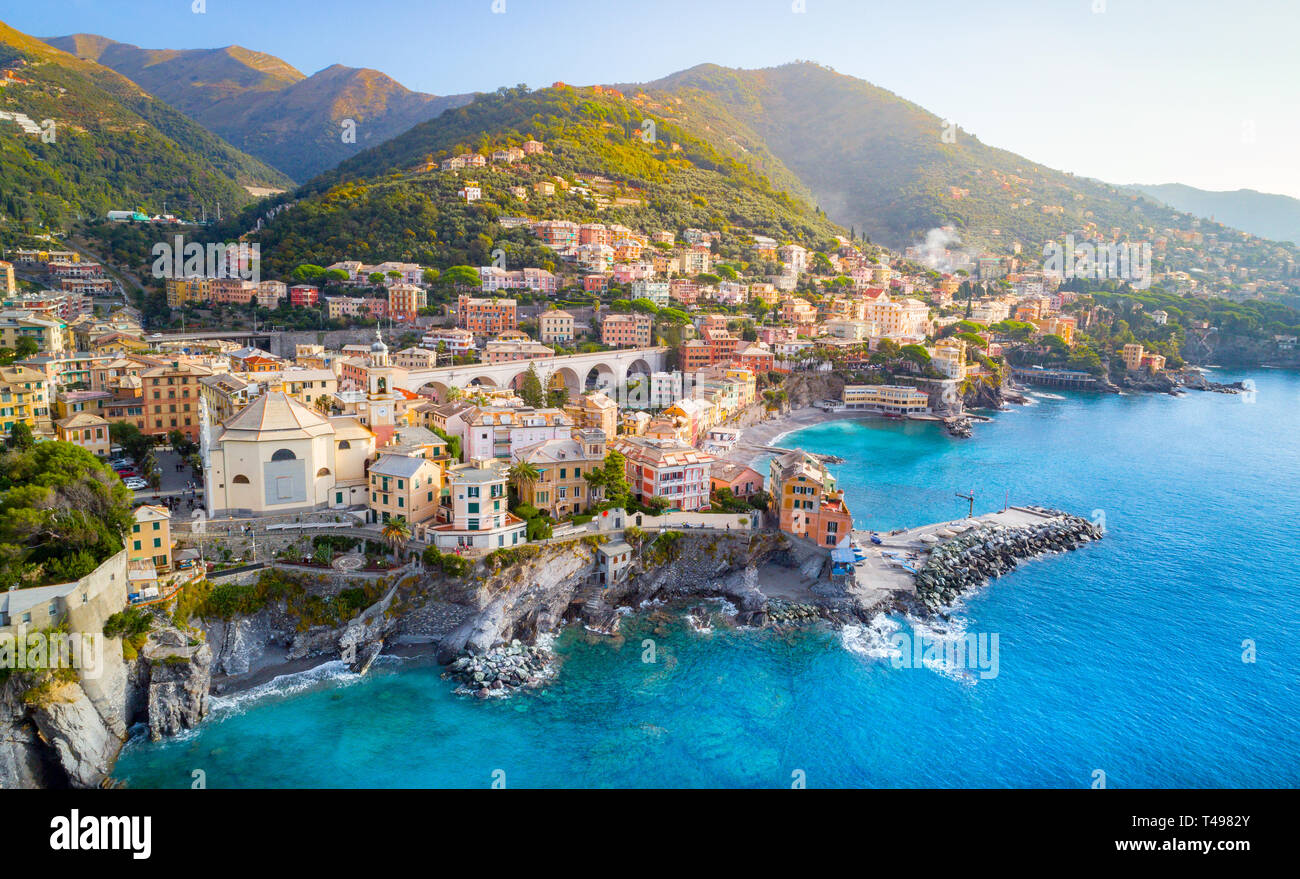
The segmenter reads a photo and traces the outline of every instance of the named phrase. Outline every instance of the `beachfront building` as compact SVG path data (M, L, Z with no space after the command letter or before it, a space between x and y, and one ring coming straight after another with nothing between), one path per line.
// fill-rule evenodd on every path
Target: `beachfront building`
M1123 346L1122 358L1126 368L1130 371L1136 371L1146 369L1152 372L1157 372L1165 368L1165 356L1147 352L1141 344L1130 343Z
M949 337L940 340L934 345L931 364L934 368L948 378L960 381L966 377L967 371L966 367L967 343L961 339Z
M710 473L711 491L716 492L724 488L729 490L734 497L747 499L763 489L764 479L761 473L749 466L733 461L718 461L711 466Z
M852 532L852 517L831 473L819 459L797 449L772 458L769 467L769 481L772 512L778 515L780 530L814 541L821 546L834 547Z
M842 400L846 408L874 411L891 416L904 416L930 413L929 397L927 393L914 387L893 385L844 385Z

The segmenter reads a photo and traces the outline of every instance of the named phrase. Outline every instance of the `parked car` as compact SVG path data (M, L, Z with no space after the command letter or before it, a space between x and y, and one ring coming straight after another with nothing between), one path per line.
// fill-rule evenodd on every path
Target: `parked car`
M132 468L127 468L127 469L116 471L120 478L124 480L129 479L138 479L142 478L139 472Z
M110 461L110 466L115 469L122 468L129 468L134 466L134 462L128 458L117 458Z
M148 486L148 482L138 477L132 477L124 480L124 483L127 488L136 491L146 489Z

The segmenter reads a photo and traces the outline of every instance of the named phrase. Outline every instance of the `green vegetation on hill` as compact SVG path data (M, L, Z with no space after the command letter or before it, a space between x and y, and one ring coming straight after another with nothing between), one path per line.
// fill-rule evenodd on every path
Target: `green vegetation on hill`
M101 216L108 210L141 208L151 213L161 213L164 201L170 213L198 215L200 204L234 209L253 200L242 185L282 187L289 184L285 176L238 150L112 70L63 52L0 23L0 68L13 69L20 79L0 90L0 111L24 114L38 124L53 120L53 140L22 132L13 121L0 121L0 217L27 226L61 228L78 214Z
M278 201L295 201L260 233L264 268L276 273L305 262L324 265L342 258L411 260L439 267L486 264L493 248L502 247L509 267L553 267L555 257L522 229L504 230L499 217L517 215L623 224L644 232L694 227L722 232L720 255L746 256L752 234L819 247L844 231L812 207L780 189L744 163L724 155L703 139L618 97L564 87L530 91L520 86L480 97L348 161ZM460 153L485 152L521 144L531 136L546 143L547 151L514 165L499 164L452 172L425 170L429 164ZM468 205L456 192L471 179L483 187L483 201ZM247 210L226 229L232 233L252 226L261 208ZM538 195L533 183L562 180L553 196ZM642 138L643 124L648 118L656 125L653 143ZM528 188L526 202L510 192L516 185Z
M77 580L123 548L123 536L132 523L131 494L116 475L91 452L67 442L44 442L26 447L21 445L0 451L0 590Z
M1011 152L986 145L974 135L884 89L812 63L797 63L759 70L739 70L704 64L640 86L622 86L633 97L640 91L653 106L665 108L684 125L710 139L716 147L755 166L794 192L793 176L833 219L897 250L920 241L929 229L951 225L967 247L1007 254L1018 241L1031 260L1039 259L1045 242L1083 231L1090 222L1108 239L1150 241L1169 229L1191 231L1199 222L1135 191L1048 168ZM1217 226L1200 225L1202 231L1217 234L1215 246L1172 247L1165 262L1171 270L1215 270L1212 255L1248 268L1257 277L1295 282L1292 266L1300 251Z

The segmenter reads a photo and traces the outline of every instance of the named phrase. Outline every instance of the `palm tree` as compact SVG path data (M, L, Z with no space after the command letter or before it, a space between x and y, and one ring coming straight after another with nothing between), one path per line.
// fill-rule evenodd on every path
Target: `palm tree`
M445 395L445 402L452 402L459 399L463 396L463 392L460 387L452 386L447 388Z
M411 527L405 517L399 516L390 519L384 523L381 532L383 538L392 548L396 560L399 556L400 550L411 536Z
M323 415L330 415L333 411L333 398L326 394L320 394L314 402L315 408Z
M509 469L509 477L518 490L521 484L534 485L541 477L541 471L531 463L521 459Z

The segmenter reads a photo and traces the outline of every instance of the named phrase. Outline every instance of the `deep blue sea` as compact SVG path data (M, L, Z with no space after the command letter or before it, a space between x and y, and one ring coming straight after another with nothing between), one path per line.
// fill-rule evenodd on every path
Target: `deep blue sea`
M977 512L1030 502L1104 518L1107 538L1078 551L1030 562L959 604L946 624L925 624L921 634L998 634L998 674L990 679L936 667L894 668L888 635L917 632L915 620L882 618L869 627L784 634L729 628L720 604L711 633L688 624L680 607L628 616L618 643L568 629L555 643L565 662L555 683L543 692L484 702L455 696L436 668L393 659L359 680L333 664L215 703L213 715L197 732L163 743L131 742L115 772L132 787L187 787L200 769L209 787L489 786L495 781L510 787L787 787L800 778L810 787L1089 787L1102 771L1108 787L1300 786L1300 375L1278 371L1211 374L1216 380L1253 379L1255 394L1125 395L1035 394L1031 405L997 413L968 440L951 439L932 425L863 421L830 422L789 435L780 444L842 455L839 476L860 527L885 529L959 517L967 507L954 493L975 490ZM654 641L654 662L646 662L645 640Z

